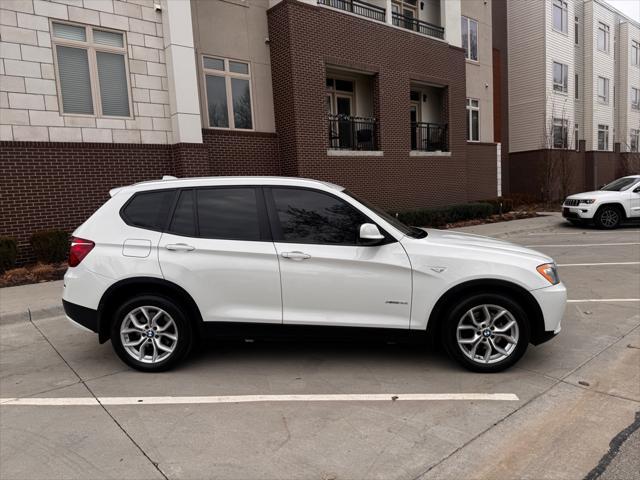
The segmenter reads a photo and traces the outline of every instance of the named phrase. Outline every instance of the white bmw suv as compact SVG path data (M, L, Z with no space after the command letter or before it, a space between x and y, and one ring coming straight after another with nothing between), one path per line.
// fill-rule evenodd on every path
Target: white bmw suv
M366 334L393 340L424 340L427 336L443 344L450 356L467 368L481 372L496 372L513 365L524 353L529 343L540 344L559 332L567 296L551 257L513 244L479 236L409 227L337 185L298 178L260 177L214 177L153 181L111 190L111 198L73 233L68 269L64 281L63 303L68 319L98 334L101 344L110 338L115 351L126 364L141 371L165 371L186 356L195 342L204 338L311 337L355 338Z
M576 225L593 222L598 227L604 229L614 229L623 221L640 220L640 175L632 175L620 178L606 185L602 186L599 190L571 195L566 198L563 204L563 216L571 223Z

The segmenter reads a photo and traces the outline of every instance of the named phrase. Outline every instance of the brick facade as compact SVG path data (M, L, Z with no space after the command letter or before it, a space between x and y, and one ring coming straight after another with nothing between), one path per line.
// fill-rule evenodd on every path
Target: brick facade
M331 10L288 0L284 0L268 11L268 16L274 102L283 173L326 180L340 184L388 209L403 209L462 202L472 199L476 195L467 189L467 184L477 172L473 158L469 158L466 139L465 72L464 51L447 43ZM364 72L373 76L373 95L374 115L378 120L378 144L383 156L342 156L328 155L325 85L327 65ZM445 88L445 116L449 125L450 155L410 156L410 86L413 81ZM495 191L495 144L493 150L493 176L486 191Z

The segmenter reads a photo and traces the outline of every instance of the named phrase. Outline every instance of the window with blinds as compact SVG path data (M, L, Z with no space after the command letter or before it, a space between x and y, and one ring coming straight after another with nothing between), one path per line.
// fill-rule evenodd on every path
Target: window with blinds
M111 117L131 117L131 110L127 64L125 33L86 26L57 22L52 22L52 33L56 62L62 113Z

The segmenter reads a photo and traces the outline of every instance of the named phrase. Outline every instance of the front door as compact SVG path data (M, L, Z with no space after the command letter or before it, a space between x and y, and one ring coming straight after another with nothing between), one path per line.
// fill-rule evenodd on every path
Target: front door
M394 239L377 246L359 245L358 236L360 224L372 222L352 205L335 195L323 191L301 188L275 187L265 190L276 250L279 256L282 288L283 320L284 324L350 326L392 328L409 328L411 301L411 267L403 247Z
M629 200L630 204L630 216L636 218L640 217L640 182L630 189L630 196Z
M192 297L198 306L205 322L222 322L281 323L282 319L279 265L275 249L269 235L266 214L260 188L236 186L182 190L167 232L162 234L159 245L159 261L164 278L184 288Z
M419 140L418 129L419 109L420 107L419 102L411 102L410 108L411 140L411 150L417 150Z

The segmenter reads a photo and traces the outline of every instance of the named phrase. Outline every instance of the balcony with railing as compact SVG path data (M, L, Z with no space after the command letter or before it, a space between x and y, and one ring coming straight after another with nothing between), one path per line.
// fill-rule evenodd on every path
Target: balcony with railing
M413 17L400 14L396 12L392 12L392 21L394 25L426 35L441 39L444 39L444 28Z
M377 150L376 139L376 122L375 118L367 117L360 117L341 114L328 114L329 132L329 149L336 150L373 151Z
M435 152L439 151L448 152L448 124L442 124L423 122L412 122L411 147L412 151Z
M386 18L386 9L373 4L359 0L318 0L318 4L327 6L352 13L363 17L382 22L385 22Z
M438 2L429 2L425 9L423 2L415 0L317 0L317 4L346 12L375 21L389 24L424 35L444 40L445 32L444 27L440 26L441 16L440 6Z

